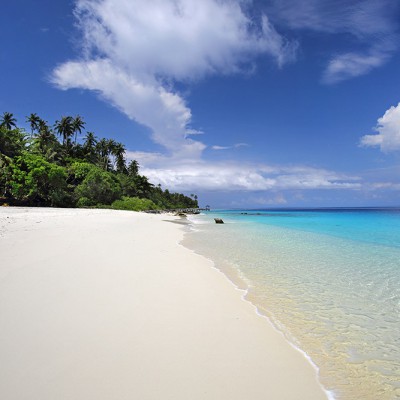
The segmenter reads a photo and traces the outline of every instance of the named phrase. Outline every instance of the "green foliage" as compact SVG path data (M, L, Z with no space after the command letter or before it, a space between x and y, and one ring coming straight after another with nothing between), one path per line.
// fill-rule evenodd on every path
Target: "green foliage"
M117 177L120 183L123 193L124 196L131 197L137 197L138 195L138 190L136 182L134 178L134 177L129 176L124 174L118 174Z
M4 197L8 197L10 190L12 179L13 171L13 167L12 169L13 162L11 158L5 155L0 152L0 187L1 193L0 191L0 196Z
M93 201L86 197L81 197L77 202L77 207L81 208L88 207L92 207L93 205Z
M124 145L112 139L98 139L93 132L87 132L83 143L77 143L78 136L85 127L85 123L79 115L75 117L64 116L52 126L33 112L25 121L30 124L30 136L16 125L16 120L12 113L4 112L0 119L0 200L12 204L43 205L65 207L110 207L131 210L163 209L197 207L197 196L191 194L191 198L179 193L172 193L150 183L147 177L139 173L139 164L133 159L128 165L125 158L126 149Z
M27 153L15 158L13 163L9 167L11 170L11 181L9 182L11 195L18 200L29 200L34 204L56 206L61 206L68 200L67 185L67 175L64 168L46 161L42 156Z
M191 198L180 193L170 193L168 189L163 191L160 186L158 186L153 188L149 196L148 196L152 201L158 205L163 209L189 208L194 208L198 207L197 198Z
M75 193L77 197L84 197L90 200L90 204L85 200L85 205L88 205L94 206L98 204L110 204L121 197L122 193L121 187L117 178L111 172L104 171L97 167L93 167L87 174L83 181L75 189Z
M19 155L25 148L27 143L26 139L26 135L24 131L17 128L9 130L5 125L0 125L0 153L1 153L7 156L12 157Z
M160 208L149 199L143 199L136 197L123 197L122 200L117 200L113 202L111 206L113 209L122 210L140 211L149 210L154 210Z
M69 170L70 175L72 175L75 182L77 182L81 183L86 177L91 170L96 168L94 165L86 162L74 161L70 166L68 170Z

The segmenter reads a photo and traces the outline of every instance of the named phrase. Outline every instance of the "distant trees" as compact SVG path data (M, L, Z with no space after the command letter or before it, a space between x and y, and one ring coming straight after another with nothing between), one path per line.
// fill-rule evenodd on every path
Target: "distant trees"
M26 119L31 131L29 136L23 129L17 128L17 122L12 113L4 112L0 119L0 203L56 206L60 207L108 206L121 209L176 208L197 207L197 196L193 194L189 197L179 193L172 193L150 183L147 177L139 173L139 165L136 160L126 161L126 147L113 139L98 139L94 133L88 131L80 144L78 139L86 125L81 116L64 116L52 126L35 113L30 114Z

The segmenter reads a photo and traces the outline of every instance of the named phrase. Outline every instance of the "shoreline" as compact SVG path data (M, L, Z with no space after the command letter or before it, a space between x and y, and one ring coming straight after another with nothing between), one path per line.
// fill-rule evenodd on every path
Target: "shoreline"
M281 335L291 348L292 347L296 352L301 354L304 358L313 368L317 377L318 383L325 394L328 400L335 400L336 398L334 392L325 388L320 381L320 370L318 366L307 352L290 340L290 339L285 329L280 328L279 325L270 312L266 310L263 311L250 297L249 286L244 277L236 269L224 267L219 267L213 259L197 251L194 245L187 245L183 244L186 234L190 233L190 231L185 231L184 237L180 243L183 247L189 249L195 254L200 256L212 263L212 267L224 276L231 284L234 288L241 293L241 297L243 301L249 303L254 309L257 316L266 320L266 321L277 333ZM189 218L187 223L181 223L190 229L194 229L195 225Z
M0 335L0 352L3 362L1 367L0 394L9 399L39 398L43 399L90 398L104 399L119 398L164 399L241 399L245 398L326 399L327 395L318 381L316 371L300 350L293 347L265 316L260 316L256 308L233 282L209 260L180 244L185 233L181 223L166 224L164 220L178 222L174 217L108 210L0 208L0 249L6 261L0 272L3 297L0 312L1 325L6 327Z
M399 235L393 228L399 224L398 213L390 214L385 211L372 215L368 213L336 214L315 213L308 216L295 212L272 217L267 210L258 217L243 217L237 210L192 217L194 227L185 239L185 245L201 255L213 260L218 268L236 284L237 277L241 278L240 286L248 289L247 300L256 306L261 314L266 316L294 347L304 351L318 367L318 378L328 395L338 398L392 399L399 395L397 374L399 354L395 333L399 324L395 314L398 285ZM366 221L357 225L355 240L319 232L319 227L341 226L348 227L351 233L354 221ZM368 236L377 221L381 221L382 230L373 233L374 244L361 240ZM222 228L213 223L214 217L222 217L227 224ZM381 246L391 231L394 245ZM315 232L308 232L304 227L311 217Z

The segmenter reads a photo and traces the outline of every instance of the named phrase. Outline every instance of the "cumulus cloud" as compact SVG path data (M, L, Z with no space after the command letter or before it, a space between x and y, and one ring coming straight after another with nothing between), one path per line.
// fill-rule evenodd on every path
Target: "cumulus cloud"
M191 111L185 104L184 100L178 95L168 91L164 87L145 83L128 74L114 65L108 60L97 60L85 62L68 62L58 67L54 72L54 79L62 90L72 87L97 91L105 100L110 102L122 112L132 119L151 128L153 141L176 153L183 152L188 156L198 157L205 147L202 143L186 138L194 131L187 128L191 118Z
M398 20L400 5L398 0L304 0L300 2L295 0L273 0L270 10L274 18L293 29L304 29L331 34L349 34L354 38L353 43L361 44L367 49L363 52L347 51L334 56L329 61L323 76L323 82L329 84L335 83L365 74L387 62L398 47L399 38L397 33L399 25Z
M81 88L97 92L102 98L116 107L130 118L150 128L153 140L164 147L171 153L189 157L199 157L206 145L188 137L202 132L191 127L191 111L183 97L174 88L175 82L186 82L212 74L227 74L239 72L248 66L257 55L268 54L279 65L294 59L297 45L286 41L272 26L266 15L260 15L257 21L249 17L244 10L250 4L249 0L76 0L75 16L82 36L82 53L78 60L67 61L53 70L52 82L61 89Z
M385 114L379 119L375 130L379 133L371 135L366 135L361 138L360 145L368 147L379 147L381 151L386 153L393 151L400 150L400 102L397 106L393 106L385 112Z

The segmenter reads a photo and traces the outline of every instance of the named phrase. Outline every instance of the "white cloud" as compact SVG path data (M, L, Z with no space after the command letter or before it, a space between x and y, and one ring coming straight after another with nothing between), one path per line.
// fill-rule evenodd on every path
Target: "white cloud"
M368 73L373 69L382 65L387 61L390 56L388 52L372 52L368 54L350 53L342 54L332 59L329 63L323 75L323 82L330 84L339 82L351 78L363 75Z
M83 63L79 62L68 62L55 69L53 77L60 89L67 89L71 87L86 89L95 91L129 117L152 129L152 137L155 142L162 145L171 152L176 153L183 152L189 156L198 157L205 147L202 143L186 138L186 131L191 118L191 111L179 95L166 91L164 87L145 83L136 79L114 65L108 60L94 60ZM193 134L193 130L189 130L188 134Z
M75 13L85 39L85 47L90 57L94 54L109 58L135 75L140 74L173 78L178 80L187 79L213 72L232 72L240 68L240 63L258 53L267 53L282 61L293 56L291 47L271 26L266 16L262 16L262 24L257 28L241 7L247 0L164 0L78 0Z
M330 84L363 75L386 63L398 47L399 38L397 33L398 29L398 22L397 17L400 3L396 0L309 0L273 0L270 10L271 15L277 20L293 29L305 29L332 34L350 34L353 38L352 44L361 44L367 49L363 52L355 51L348 51L331 58L323 75L323 82Z
M372 147L376 146L381 148L379 149L384 152L389 152L393 151L400 150L400 102L397 106L393 106L385 112L385 113L382 117L378 119L378 123L375 129L378 133L373 135L366 135L361 138L360 145L368 147Z
M233 148L230 146L223 146L215 145L210 148L213 150L225 150Z
M246 143L237 143L231 146L225 146L215 145L211 146L211 149L214 150L222 150L237 149L243 147L248 147L250 146Z
M396 30L396 25L395 12L398 8L397 0L284 0L272 0L272 6L270 10L273 16L293 29L308 29L320 32L335 33L349 33L360 38L377 34L390 34Z
M372 190L382 190L380 189L399 191L400 189L400 183L390 182L375 182L377 183L372 183L370 186Z
M80 59L59 65L53 72L52 82L61 89L80 88L98 92L102 98L116 107L130 118L152 129L152 139L173 154L180 154L185 157L199 157L206 145L187 137L201 132L191 127L191 111L182 96L174 90L174 82L181 81L185 82L212 74L225 74L239 72L259 54L268 54L280 65L294 59L297 44L288 42L278 34L265 15L259 15L260 23L256 24L244 11L244 5L250 5L249 0L76 0L75 14L82 37L82 54Z
M142 167L140 172L148 177L153 184L160 184L175 191L258 191L269 191L299 189L361 189L358 177L349 176L322 169L300 166L287 167L283 166L274 166L263 164L228 162L215 162L199 160L184 160L172 157L161 156L157 154L136 152L129 152L129 158L137 160Z

